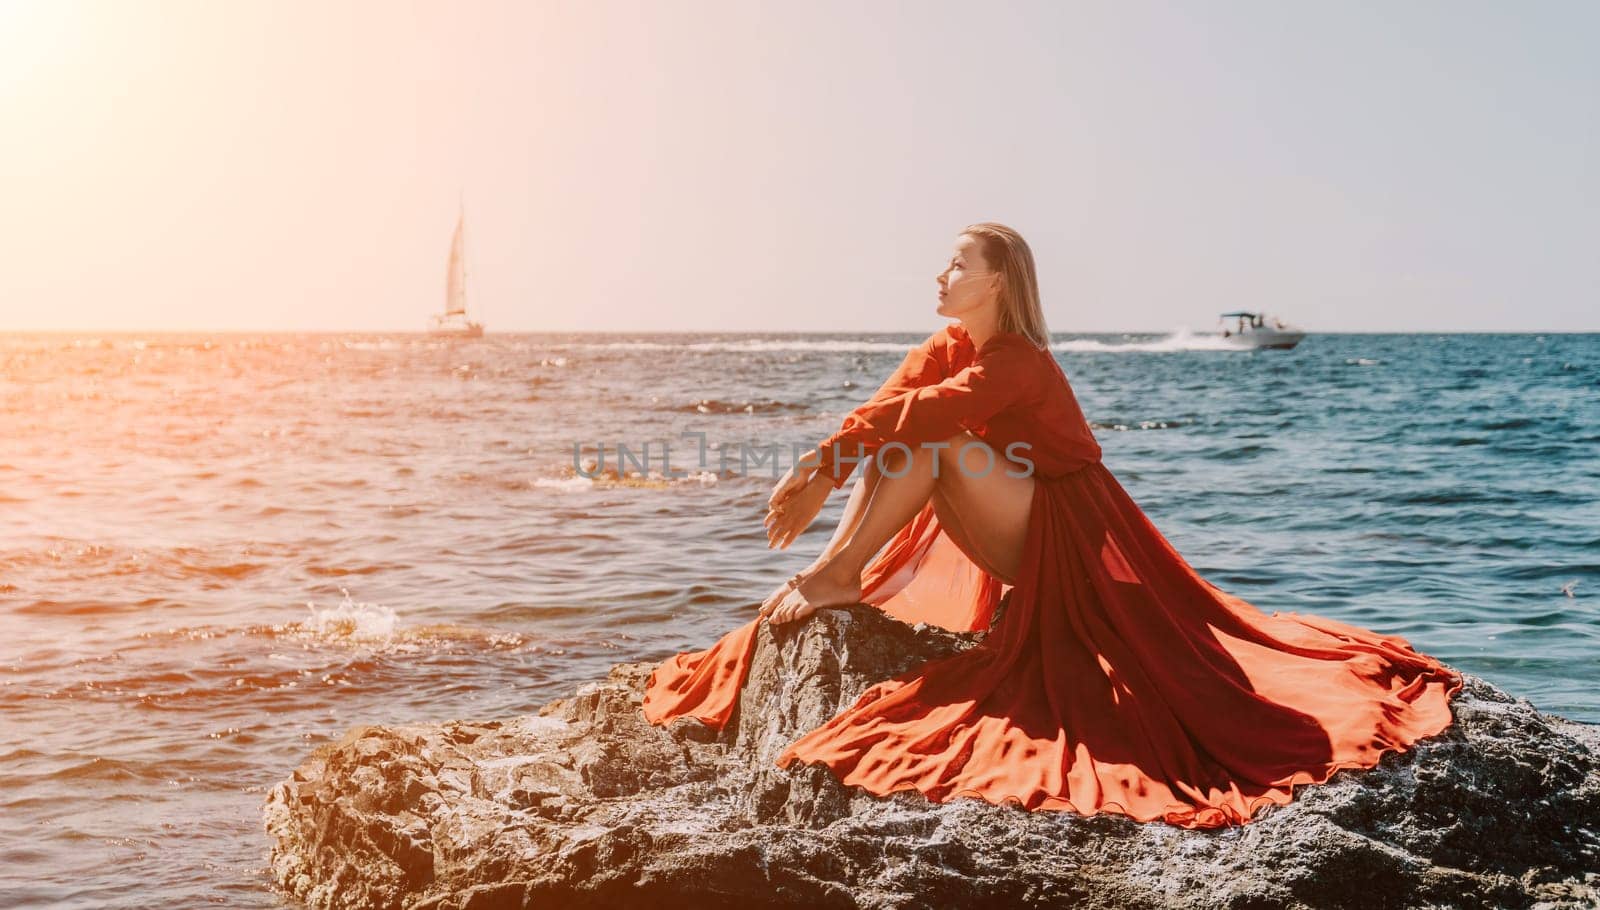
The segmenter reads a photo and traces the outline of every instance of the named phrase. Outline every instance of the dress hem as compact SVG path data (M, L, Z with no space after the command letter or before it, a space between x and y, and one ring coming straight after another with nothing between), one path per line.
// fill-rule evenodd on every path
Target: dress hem
M958 797L977 800L998 806L1012 806L1023 811L1069 811L1086 818L1109 814L1121 815L1139 823L1159 821L1187 829L1238 828L1258 819L1260 810L1269 806L1283 806L1294 802L1295 787L1324 785L1340 770L1370 770L1378 766L1385 755L1406 753L1419 742L1442 734L1456 724L1452 699L1464 688L1465 678L1460 672L1442 665L1455 679L1442 693L1452 713L1443 726L1405 741L1390 741L1373 752L1371 760L1345 759L1324 765L1319 776L1313 771L1298 771L1267 784L1268 791L1250 798L1243 814L1235 807L1183 803L1170 805L1166 810L1150 815L1137 814L1116 801L1106 801L1092 811L1084 811L1069 799L1050 795L1030 809L1022 795L1006 794L996 799L975 788L966 787L950 791L942 800L927 795L929 803L944 804ZM910 782L880 792L858 782L847 781L833 761L804 759L786 752L775 761L775 767L786 770L795 765L827 768L844 785L882 798L906 791L925 792Z

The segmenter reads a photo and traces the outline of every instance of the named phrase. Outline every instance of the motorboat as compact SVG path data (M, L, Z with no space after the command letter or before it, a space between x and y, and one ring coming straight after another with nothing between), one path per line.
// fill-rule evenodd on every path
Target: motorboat
M1269 314L1245 311L1236 311L1219 314L1223 325L1220 337L1225 345L1244 349L1293 349L1305 336L1305 332ZM1230 326L1225 320L1237 320Z

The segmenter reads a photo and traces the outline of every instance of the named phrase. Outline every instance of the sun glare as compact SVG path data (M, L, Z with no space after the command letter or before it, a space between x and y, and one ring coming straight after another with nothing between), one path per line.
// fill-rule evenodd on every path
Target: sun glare
M32 95L51 70L70 63L82 34L83 7L76 2L41 0L0 0L0 99Z

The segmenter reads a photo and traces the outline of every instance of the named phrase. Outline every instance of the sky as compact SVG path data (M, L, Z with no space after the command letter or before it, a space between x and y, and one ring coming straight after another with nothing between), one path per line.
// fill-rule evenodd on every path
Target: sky
M940 326L934 282L964 224L997 220L1020 230L1035 253L1047 322L1054 333L1210 331L1222 310L1261 308L1314 331L1600 331L1600 53L1600 3L1584 2L958 2L461 2L0 0L0 330L420 331L442 306L450 231L465 208L469 311L495 330L927 332Z

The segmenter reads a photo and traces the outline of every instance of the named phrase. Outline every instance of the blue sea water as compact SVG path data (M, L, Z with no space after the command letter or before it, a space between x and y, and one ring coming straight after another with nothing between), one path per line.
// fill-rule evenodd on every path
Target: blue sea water
M455 344L412 335L0 335L0 878L0 893L13 905L282 907L267 885L260 801L312 749L358 724L501 717L531 711L618 663L707 647L824 544L844 502L841 493L790 551L768 551L761 522L772 473L739 471L739 447L816 443L883 379L922 333L895 335L506 335ZM1118 479L1201 575L1264 609L1320 614L1388 633L1560 716L1600 723L1600 335L1314 335L1292 352L1226 352L1202 336L1057 336L1055 348ZM573 449L650 443L652 461L638 477L589 479L574 471ZM658 478L663 440L681 477Z

